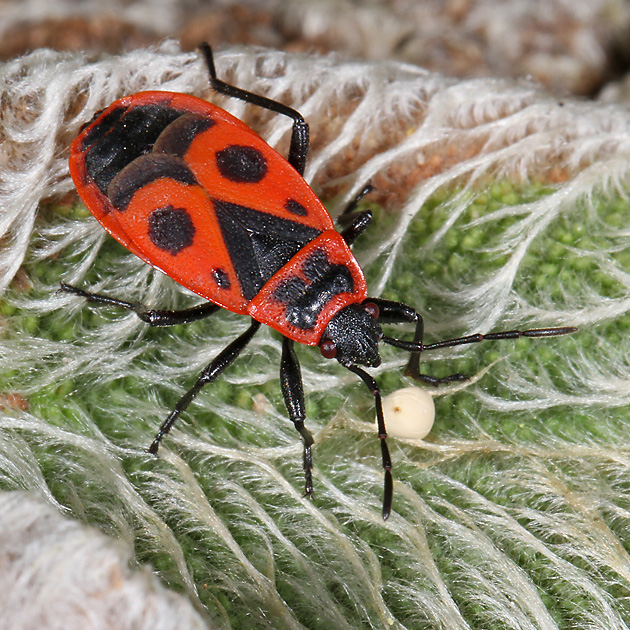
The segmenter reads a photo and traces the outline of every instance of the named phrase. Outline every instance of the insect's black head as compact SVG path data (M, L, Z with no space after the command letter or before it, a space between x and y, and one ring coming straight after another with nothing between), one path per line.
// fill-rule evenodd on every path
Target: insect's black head
M331 319L323 333L320 343L320 350L325 358L335 358L344 365L363 365L369 367L377 367L382 362L378 352L378 343L383 334L377 322L378 314L378 308L372 303L360 304L352 304L342 309Z

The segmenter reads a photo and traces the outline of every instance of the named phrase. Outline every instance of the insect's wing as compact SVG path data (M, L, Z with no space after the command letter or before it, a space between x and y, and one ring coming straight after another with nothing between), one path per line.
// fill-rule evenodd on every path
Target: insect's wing
M312 191L296 171L277 153L245 125L222 110L192 96L149 91L121 99L108 108L83 130L72 146L70 168L79 193L92 213L111 234L133 253L203 297L233 311L244 313L248 303L262 287L296 252L326 229L332 229L332 220Z

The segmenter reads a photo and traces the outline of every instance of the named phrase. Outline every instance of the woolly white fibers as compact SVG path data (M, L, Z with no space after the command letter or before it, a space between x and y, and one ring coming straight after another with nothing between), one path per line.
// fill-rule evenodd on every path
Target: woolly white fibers
M207 627L202 618L185 598L167 590L148 570L132 573L128 566L132 559L132 547L129 543L115 542L94 529L70 520L43 502L20 492L2 492L0 496L0 530L4 533L0 539L0 627L4 630L26 630L38 628L47 630L126 629L142 630L201 629Z
M4 489L29 489L113 535L134 541L137 561L152 563L162 578L202 604L213 626L260 628L481 628L628 627L630 586L627 419L630 365L627 183L630 172L630 114L620 107L580 102L558 103L534 86L487 79L455 82L407 65L355 63L239 48L216 55L220 77L298 108L311 123L313 140L306 176L319 192L344 191L335 201L335 213L371 178L386 204L373 228L356 246L373 294L399 295L426 315L427 332L436 337L536 325L580 325L574 337L458 348L423 358L426 373L459 371L454 357L472 357L464 367L477 378L438 399L433 436L421 446L391 441L395 480L394 514L386 524L380 518L382 472L369 394L355 378L311 349L299 348L309 411L308 424L315 436L315 499L302 499L301 445L283 407L278 381L279 340L263 330L232 369L199 396L154 458L144 452L168 409L207 362L248 324L229 312L177 330L150 330L132 313L88 307L80 298L56 294L59 279L161 309L194 302L188 293L113 243L91 217L79 217L59 203L38 213L39 203L72 191L67 164L69 142L93 113L124 94L151 88L211 96L285 152L291 121L209 93L203 60L168 43L158 49L97 60L44 50L2 66L0 177L1 285L14 281L3 302L2 401L17 407L0 414L0 479ZM400 386L404 352L385 347L377 375L386 393Z

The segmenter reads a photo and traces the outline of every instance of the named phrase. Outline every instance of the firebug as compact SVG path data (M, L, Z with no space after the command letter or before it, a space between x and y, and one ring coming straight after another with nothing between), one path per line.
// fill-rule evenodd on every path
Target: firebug
M213 90L293 119L293 127L287 160L242 122L213 104L186 94L157 91L142 92L121 98L97 114L85 125L71 146L70 172L82 200L105 229L131 252L208 301L184 310L156 310L61 283L62 291L85 297L89 302L130 309L151 326L167 326L191 322L211 315L222 308L251 317L250 327L210 362L163 423L148 451L155 454L161 441L204 385L213 382L239 355L263 323L282 334L280 382L288 414L302 438L306 496L312 494L312 435L306 427L303 385L294 343L318 345L324 358L333 358L364 381L374 398L384 473L383 519L391 513L393 488L392 468L379 386L363 367L377 367L381 361L377 345L380 341L412 353L405 374L431 385L466 379L461 373L438 379L419 373L419 357L423 351L495 339L556 336L575 332L573 327L505 331L473 335L431 344L423 344L423 318L412 306L368 296L364 274L349 248L372 220L371 210L357 210L358 201L373 189L368 183L338 218L339 232L324 206L303 178L309 145L309 127L300 113L281 103L228 84L217 78L211 47L201 45ZM380 324L413 323L416 331L411 342L385 336Z

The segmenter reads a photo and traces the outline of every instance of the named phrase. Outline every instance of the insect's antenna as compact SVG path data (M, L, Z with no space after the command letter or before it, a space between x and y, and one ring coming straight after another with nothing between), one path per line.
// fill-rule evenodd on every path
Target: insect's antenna
M387 344L410 352L420 352L468 344L477 343L490 340L513 339L521 337L550 337L571 334L577 331L578 327L558 327L554 328L531 329L523 331L518 330L502 331L484 334L479 333L463 337L438 342L430 344L419 343L406 341L384 336L380 340Z
M380 389L373 377L359 367L352 365L346 365L345 367L360 377L367 386L374 397L377 418L378 432L378 436L381 442L382 464L384 471L384 491L382 511L383 520L387 520L391 512L393 492L393 480L391 472L392 464L388 446L386 441L387 435L384 418L381 399Z

